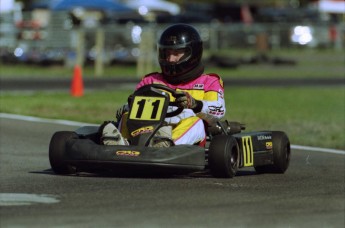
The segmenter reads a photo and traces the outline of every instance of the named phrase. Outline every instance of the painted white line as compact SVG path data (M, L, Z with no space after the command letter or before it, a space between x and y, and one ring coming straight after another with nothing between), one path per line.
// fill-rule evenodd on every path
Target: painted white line
M325 148L313 147L307 146L295 145L291 145L291 148L294 149L310 151L314 151L328 153L338 154L345 155L345 150L341 150Z
M65 125L70 126L86 126L84 125L93 126L98 126L95 124L85 123L81 122L65 120L59 120L43 118L29 116L19 115L14 114L0 113L0 118L4 118L11 119L21 120L33 122L49 123L53 123Z
M15 206L30 205L36 203L43 203L48 204L61 202L56 197L51 195L37 194L17 193L0 193L0 206Z
M84 125L93 126L98 126L95 124L85 123L81 122L65 120L59 120L43 118L35 117L21 115L2 113L0 113L0 118L4 118L21 120L35 122L49 123L53 123L71 126L86 126ZM314 151L328 153L338 154L345 155L345 150L341 150L326 148L313 147L307 146L295 145L291 145L291 148L294 149L310 151Z

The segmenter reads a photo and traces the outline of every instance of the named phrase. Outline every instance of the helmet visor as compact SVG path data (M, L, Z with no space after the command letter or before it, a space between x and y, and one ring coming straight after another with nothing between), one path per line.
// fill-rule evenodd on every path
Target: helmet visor
M178 48L174 47L175 48L167 47L159 47L159 62L162 64L167 64L172 65L181 63L188 60L191 57L192 53L191 48L189 47Z

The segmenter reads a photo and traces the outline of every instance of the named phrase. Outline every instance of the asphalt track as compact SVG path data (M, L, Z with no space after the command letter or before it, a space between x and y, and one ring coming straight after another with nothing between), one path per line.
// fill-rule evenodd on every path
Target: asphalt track
M343 228L345 224L345 201L344 197L345 155L339 154L293 149L290 167L285 174L256 174L253 169L242 170L232 179L216 179L205 173L199 173L183 176L166 177L154 176L138 176L126 177L119 175L91 175L84 173L74 176L57 176L51 171L48 156L48 145L53 132L61 130L73 130L77 127L63 123L35 122L0 117L0 181L0 227L166 227L336 227Z

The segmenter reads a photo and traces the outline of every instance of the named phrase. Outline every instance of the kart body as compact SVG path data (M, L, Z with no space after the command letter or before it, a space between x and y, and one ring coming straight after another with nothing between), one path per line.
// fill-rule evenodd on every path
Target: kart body
M254 167L257 172L271 172L284 173L288 167L290 159L290 143L286 134L281 131L264 131L244 132L245 126L238 122L220 121L206 129L207 138L206 145L174 145L170 147L149 147L150 142L159 128L163 126L165 117L177 115L184 109L178 108L173 113L167 113L168 107L177 105L170 101L170 95L175 96L174 91L162 85L147 85L134 92L129 103L129 110L127 124L130 135L130 145L101 145L101 133L98 126L85 126L73 131L63 131L55 132L51 139L49 147L49 159L53 171L58 174L71 174L82 171L89 172L96 172L103 170L124 173L150 172L159 173L179 174L207 170L215 177L228 178L235 176L238 169L245 167Z

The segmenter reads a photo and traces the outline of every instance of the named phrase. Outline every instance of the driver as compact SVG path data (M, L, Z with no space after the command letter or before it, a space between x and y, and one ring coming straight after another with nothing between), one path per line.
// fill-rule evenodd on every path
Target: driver
M136 87L136 90L145 85L154 84L162 84L176 90L178 95L176 99L177 106L184 108L183 112L176 116L165 119L166 125L157 132L156 142L152 140L150 146L161 147L183 144L197 144L203 147L206 141L205 125L211 125L221 119L225 114L224 90L221 78L216 74L208 74L204 73L204 67L201 61L203 50L203 45L199 34L195 28L186 24L176 24L167 28L162 34L158 43L158 59L161 69L161 73L156 72L146 75ZM121 145L128 144L126 139L127 134L125 123L125 118L121 118L119 125L120 133L112 122L103 123L102 130L102 137L104 145ZM168 113L178 107L169 107Z

